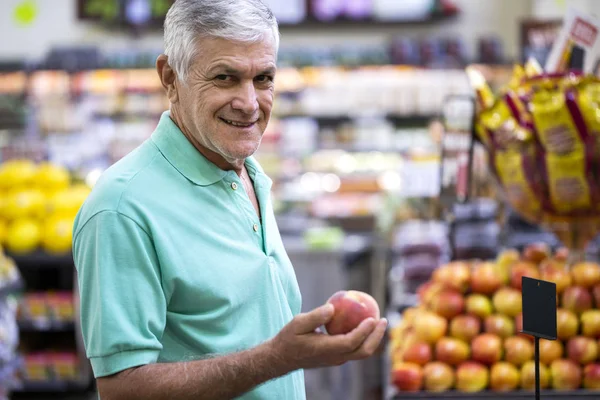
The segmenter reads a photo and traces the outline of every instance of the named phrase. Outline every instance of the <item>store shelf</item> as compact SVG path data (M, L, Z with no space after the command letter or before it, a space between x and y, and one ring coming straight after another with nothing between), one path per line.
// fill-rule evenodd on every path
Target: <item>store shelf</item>
M68 321L64 322L60 321L18 321L19 330L22 332L69 332L74 331L75 327L74 321Z
M46 392L51 393L81 392L88 389L89 385L74 381L73 382L69 381L26 381L17 385L12 391L16 393L42 393Z
M534 392L530 391L519 391L503 393L489 391L478 393L468 393L452 391L440 393L423 392L413 393L404 392L396 395L392 400L411 400L434 399L454 399L477 400L502 399L530 399L534 398ZM576 398L600 398L600 391L594 391L582 390L570 391L541 390L541 398L550 398L554 400L568 400Z
M367 118L370 115L366 114L361 115L359 111L354 115L347 115L342 114L338 115L317 115L306 113L282 114L277 116L277 118L285 120L291 118L311 118L316 120L321 126L335 126L344 123L348 123L355 119L359 119L363 117ZM381 115L397 126L426 126L431 120L440 117L436 115L402 115L385 113Z
M46 268L60 266L73 266L74 264L73 258L71 252L58 255L48 253L41 250L38 250L31 253L23 254L18 254L7 252L7 256L13 259L20 268Z
M357 19L337 19L333 22L329 21L322 21L315 18L307 18L304 22L293 24L289 24L283 23L280 25L282 29L289 30L302 29L300 30L312 29L331 30L335 31L341 28L358 28L371 29L375 26L404 27L409 26L432 25L441 23L455 19L459 15L458 11L450 14L434 13L419 19L412 19L388 21L384 20L365 19L361 20Z

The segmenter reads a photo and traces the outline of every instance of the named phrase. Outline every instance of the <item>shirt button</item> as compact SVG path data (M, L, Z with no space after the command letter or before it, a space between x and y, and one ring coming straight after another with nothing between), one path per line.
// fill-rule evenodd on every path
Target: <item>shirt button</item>
M238 183L234 182L231 184L231 188L234 190L237 190L238 185L236 184Z
M258 232L258 228L259 228L257 224L254 224L253 226L253 230L256 232Z

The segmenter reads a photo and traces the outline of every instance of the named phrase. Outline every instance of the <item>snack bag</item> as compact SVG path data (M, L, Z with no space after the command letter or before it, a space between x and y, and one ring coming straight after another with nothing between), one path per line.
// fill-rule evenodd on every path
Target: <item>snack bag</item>
M466 69L467 76L471 85L476 93L478 106L479 106L481 110L486 110L493 106L495 99L495 97L491 89L487 83L482 73L473 67L469 65Z
M529 162L531 159L531 153L527 154L521 151L508 150L506 151L500 151L496 153L493 160L496 172L501 183L505 190L506 195L509 202L514 209L528 218L534 220L538 220L542 209L542 205L539 200L540 194L535 192L535 184L532 185L532 178L535 170L531 168L533 164Z
M594 182L590 180L587 171L586 159L583 149L566 155L546 154L546 169L551 203L555 211L561 214L566 214L579 212L589 210L592 204L592 193L591 188L594 187Z
M545 151L558 155L566 155L575 152L583 152L584 148L584 143L577 128L574 123L567 107L565 95L562 90L540 90L533 95L529 106L538 138L542 145Z
M592 153L597 160L600 160L600 113L597 111L600 110L600 82L594 81L583 82L576 90L575 99L575 105L581 116L585 125L589 139L589 144L592 148Z
M467 77L476 94L478 112L482 112L491 109L494 105L495 101L495 97L491 89L485 80L481 72L470 66L466 68ZM489 149L491 145L491 134L486 126L476 121L475 128L477 136L484 146Z
M535 58L531 57L530 56L525 64L524 69L524 71L525 77L529 78L537 76L543 74L544 71L539 63Z
M600 82L593 80L584 83L578 87L573 95L574 99L572 108L572 112L576 119L580 118L587 134L585 142L586 146L586 156L591 167L592 171L592 178L595 182L593 195L596 199L600 199L600 193L597 192L600 190L600 96ZM600 211L600 201L595 201L595 209Z
M554 44L547 60L545 67L545 71L549 73L563 72L567 71L572 64L572 57L583 57L582 67L584 73L591 73L597 58L600 38L600 21L588 14L581 13L571 7L568 11L564 21L563 26Z

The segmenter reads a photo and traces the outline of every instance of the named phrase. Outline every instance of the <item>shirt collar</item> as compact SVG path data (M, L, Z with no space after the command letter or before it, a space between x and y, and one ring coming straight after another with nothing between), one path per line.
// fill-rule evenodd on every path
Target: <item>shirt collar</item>
M193 146L170 117L170 111L165 111L162 115L158 124L150 138L169 163L185 177L196 185L203 186L207 186L215 183L223 179L229 173L221 169L207 159ZM272 181L265 175L263 170L254 157L248 157L245 163L250 177L256 182L268 188L272 186Z

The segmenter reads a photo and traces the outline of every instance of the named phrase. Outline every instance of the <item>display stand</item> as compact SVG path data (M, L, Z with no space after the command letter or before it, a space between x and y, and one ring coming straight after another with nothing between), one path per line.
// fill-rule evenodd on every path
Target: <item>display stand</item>
M55 350L55 346L60 345L75 349L77 360L77 376L72 379L65 380L53 377L45 381L32 381L25 378L17 386L14 391L14 399L25 398L47 398L59 393L66 397L70 394L77 393L82 393L90 390L93 383L90 366L85 354L79 323L78 291L73 258L70 253L62 255L51 255L40 251L25 255L11 255L18 267L23 277L25 293L43 291L68 291L73 293L74 316L72 321L31 321L23 320L19 321L21 332L20 340L22 346L27 346L41 352L48 350Z

